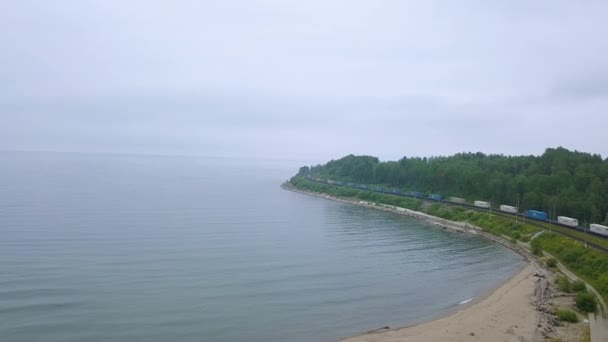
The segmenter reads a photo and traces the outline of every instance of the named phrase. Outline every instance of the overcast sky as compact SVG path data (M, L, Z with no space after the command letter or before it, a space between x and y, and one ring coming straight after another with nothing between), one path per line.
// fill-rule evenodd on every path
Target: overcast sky
M425 156L450 154L463 151L512 154L541 154L546 147L562 146L608 156L608 1L367 1L267 0L217 1L67 1L1 1L0 7L0 149L175 154L290 159L317 163L351 153L377 155L383 160L415 155Z

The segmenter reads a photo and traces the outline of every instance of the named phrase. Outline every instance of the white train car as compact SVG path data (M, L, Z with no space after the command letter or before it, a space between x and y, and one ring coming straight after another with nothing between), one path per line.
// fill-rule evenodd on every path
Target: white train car
M328 179L327 182L329 184L334 184L337 182L334 180Z
M489 202L481 201L474 201L474 206L480 207L483 208L490 208L490 204Z
M573 227L578 227L579 223L577 219L563 216L559 216L558 215L557 220L558 223Z
M464 198L454 197L449 197L448 200L449 201L454 203L463 204L466 202Z
M591 224L590 227L590 231L604 236L608 236L608 226L606 226L598 224Z
M505 205L500 205L500 210L506 212L516 214L518 213L518 208L513 206Z

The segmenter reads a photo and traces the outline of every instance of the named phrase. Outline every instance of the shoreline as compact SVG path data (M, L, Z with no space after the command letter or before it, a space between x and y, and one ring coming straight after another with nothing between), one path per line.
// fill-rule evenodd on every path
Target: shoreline
M546 304L546 298L534 298L539 290L540 283L546 283L545 279L549 277L548 273L526 249L503 238L483 232L480 228L470 224L446 220L420 212L398 207L339 197L298 189L286 183L280 186L286 190L343 203L377 209L417 219L436 226L455 232L472 234L498 243L522 256L524 263L519 269L488 291L466 303L448 309L432 318L393 328L387 326L359 333L339 340L345 342L385 342L408 341L458 341L462 339L481 341L533 341L552 329L544 324L548 319L537 311L538 307ZM488 327L495 325L497 320L502 322L502 331L494 331ZM509 316L513 324L505 322L504 316ZM504 307L510 307L509 315L505 315ZM472 322L467 322L469 317L478 317ZM519 307L512 308L512 303L518 303ZM485 323L483 319L490 319Z
M433 225L459 233L466 233L478 236L502 245L512 250L523 257L525 261L529 262L536 259L531 253L521 246L513 243L506 239L489 233L483 232L481 228L471 224L467 223L452 221L437 217L421 212L395 206L389 205L372 203L365 201L344 198L333 196L327 194L298 189L286 183L280 186L286 190L342 203L355 205L390 212L396 214L414 218Z
M424 342L469 340L474 341L534 341L541 340L543 334L539 322L538 313L531 300L536 288L536 275L542 267L535 263L528 263L518 272L498 285L494 289L470 302L448 311L435 318L418 323L410 324L392 328L387 327L360 333L339 339L340 342L384 342L415 341Z
M356 337L369 334L387 331L395 331L415 327L446 318L456 313L470 308L484 301L498 290L526 271L527 268L531 267L540 267L535 263L526 261L511 274L506 278L502 280L494 286L480 295L469 299L468 302L451 307L440 313L430 318L394 327L386 327L388 326L370 330L346 337L342 337L339 341L347 340Z

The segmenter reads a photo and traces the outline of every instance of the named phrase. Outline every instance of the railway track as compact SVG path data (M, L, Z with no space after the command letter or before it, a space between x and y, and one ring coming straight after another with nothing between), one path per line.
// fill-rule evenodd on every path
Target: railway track
M536 227L563 235L583 243L590 247L602 252L608 254L608 248L605 247L587 239L583 238L562 230L556 230L555 227L551 227L552 222L548 222L545 224L528 219L525 217L518 216L524 223L532 225ZM515 216L514 215L497 211L492 210L491 212L492 214L511 219ZM561 224L559 227L564 228ZM472 207L468 209L473 209ZM570 227L566 229L571 229ZM485 210L489 212L489 210Z
M526 217L517 215L517 219L521 219L525 223L542 229L547 230L566 236L570 238L584 243L588 246L604 253L608 253L608 248L589 240L564 231L563 228L570 229L580 232L579 230L561 225L556 225L562 229L556 229L550 225L554 225L554 222L539 222ZM489 209L481 208L466 204L460 204L447 201L441 201L442 204L453 205L464 207L468 209L486 212L499 216L511 219L514 219L516 215L499 211ZM429 200L429 202L437 202L439 201Z

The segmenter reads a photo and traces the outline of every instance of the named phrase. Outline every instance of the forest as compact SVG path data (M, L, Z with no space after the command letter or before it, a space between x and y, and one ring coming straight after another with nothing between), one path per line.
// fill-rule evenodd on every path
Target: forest
M541 156L511 156L477 153L460 153L452 156L424 157L404 157L397 161L380 161L377 157L349 155L337 160L332 160L324 165L308 166L301 167L297 176L312 176L363 184L387 186L407 191L411 190L466 198L470 200L478 200L491 201L495 207L501 204L517 206L522 210L531 209L545 211L553 218L559 215L577 218L583 226L593 223L608 224L608 159L603 160L600 155L568 150L562 147L546 149Z

